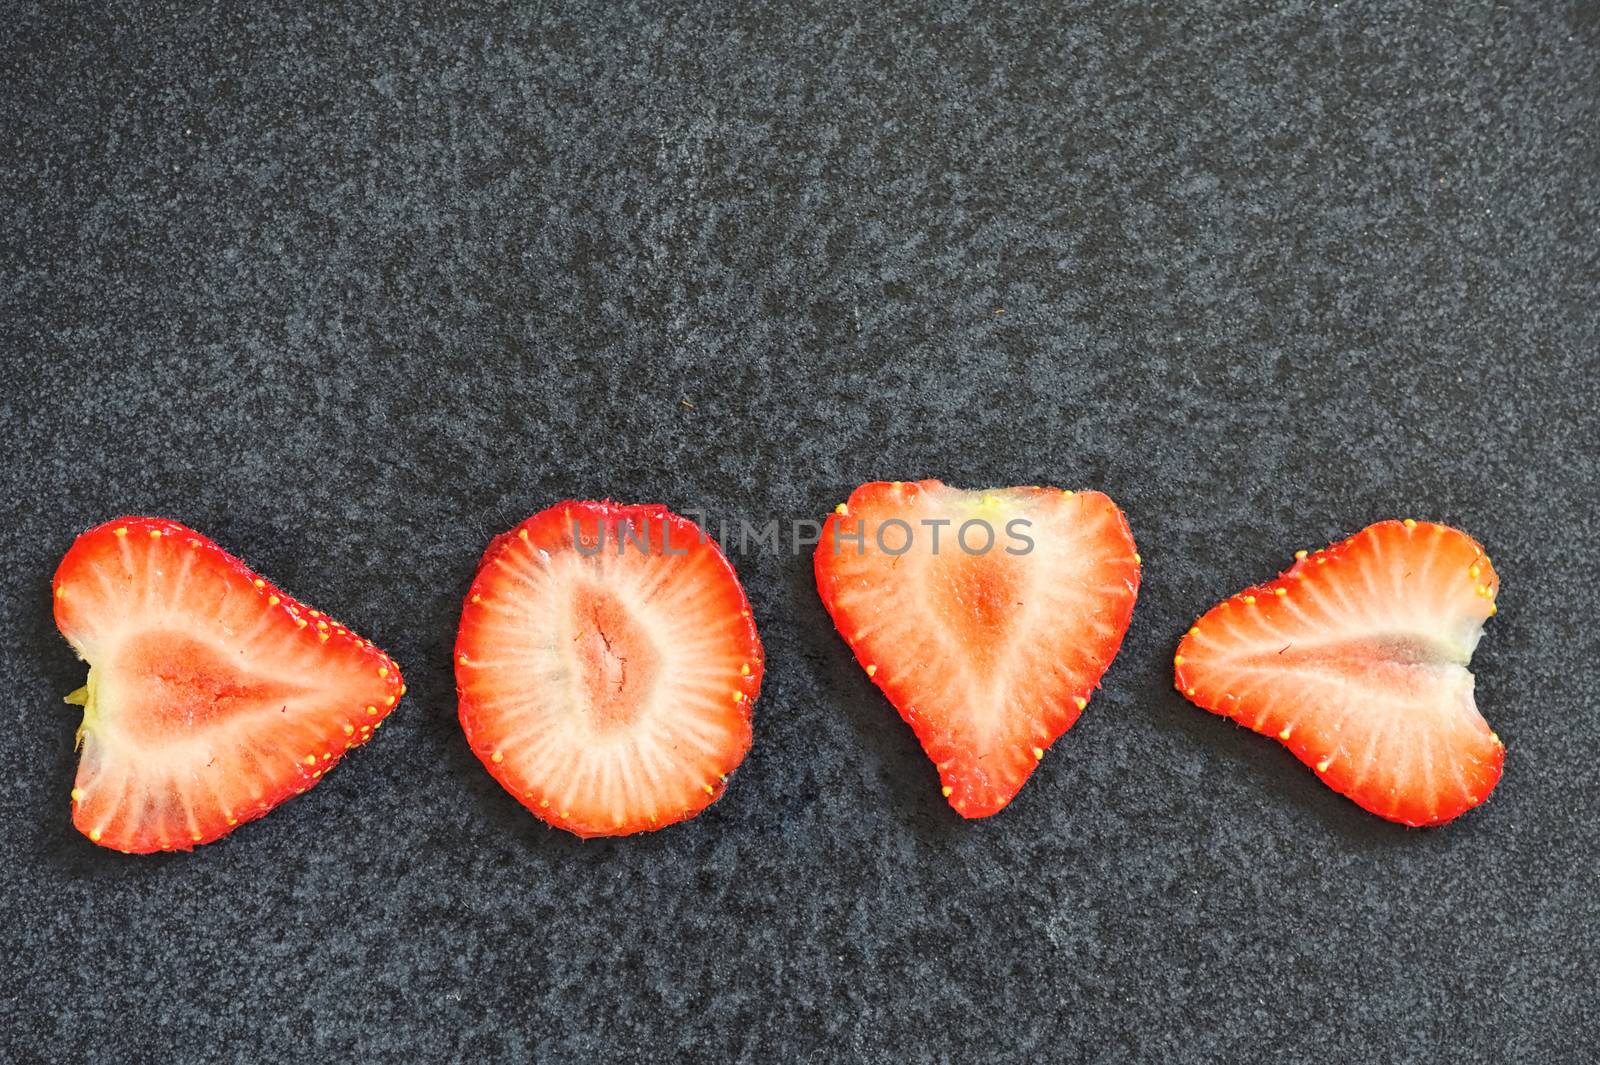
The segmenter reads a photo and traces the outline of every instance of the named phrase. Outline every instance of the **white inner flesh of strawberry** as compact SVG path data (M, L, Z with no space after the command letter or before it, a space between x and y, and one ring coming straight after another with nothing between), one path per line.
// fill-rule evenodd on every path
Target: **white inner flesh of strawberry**
M735 765L747 744L748 726L734 707L739 677L751 666L741 652L740 614L730 607L728 575L713 568L706 553L666 557L633 551L585 556L576 551L548 552L516 544L488 563L498 569L484 583L492 587L463 665L472 671L473 708L501 761L518 776L517 785L541 792L560 814L580 810L598 818L597 827L651 816L668 821Z

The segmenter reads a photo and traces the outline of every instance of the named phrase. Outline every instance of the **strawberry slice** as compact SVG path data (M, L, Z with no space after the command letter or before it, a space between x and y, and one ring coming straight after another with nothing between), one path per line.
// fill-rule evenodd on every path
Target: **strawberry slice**
M826 521L814 559L819 594L837 627L871 678L911 726L939 772L945 796L956 811L969 819L993 815L1014 797L1050 745L1075 722L1120 646L1137 596L1141 564L1123 514L1105 494L1034 487L965 491L930 481L863 484Z
M751 743L751 706L759 691L764 657L746 597L727 559L696 525L661 506L569 501L550 507L490 542L464 603L456 649L459 715L470 745L494 778L539 818L582 837L633 834L692 818L722 794L729 774L741 763Z
M1494 605L1499 580L1482 547L1466 534L1444 525L1386 520L1316 553L1297 552L1297 561L1276 579L1226 599L1197 621L1180 643L1175 659L1176 686L1193 702L1281 742L1332 788L1380 817L1412 826L1444 824L1484 800L1500 778L1505 749L1476 709L1468 664Z
M366 741L404 692L399 670L388 656L333 619L307 608L257 575L205 536L171 520L129 516L108 522L79 536L59 565L53 584L57 627L90 667L86 686L66 698L84 708L78 739L82 752L72 796L73 824L97 844L134 854L187 848L214 840L312 786L351 748Z

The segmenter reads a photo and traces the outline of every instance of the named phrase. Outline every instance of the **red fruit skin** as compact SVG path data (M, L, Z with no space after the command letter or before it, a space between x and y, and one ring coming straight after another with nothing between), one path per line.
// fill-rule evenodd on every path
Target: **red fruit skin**
M406 691L400 668L387 654L342 625L332 627L327 641L319 641L311 620L328 619L262 577L205 535L171 519L129 515L113 518L79 535L58 565L52 581L53 614L59 631L76 647L74 634L91 620L80 614L86 599L67 591L90 575L96 555L116 549L119 538L163 538L186 546L204 556L206 563L232 576L241 593L257 596L261 608L304 633L307 643L327 643L326 649L369 660L373 671L384 670L382 693L371 701L376 713L366 716L353 735L330 744L331 757L325 762L296 769L287 779L282 776L261 781L266 787L259 801L233 807L230 818L201 819L197 833L186 838L94 834L102 796L92 792L80 799L76 787L71 802L74 827L100 846L132 855L190 849L223 838L239 826L265 815L284 801L309 789L331 770L348 750L366 743ZM84 783L84 767L80 761L78 784ZM303 628L294 624L298 619L309 622Z
M1457 529L1426 523L1389 520L1377 523L1315 552L1299 552L1295 562L1274 578L1224 599L1196 621L1178 643L1174 661L1175 687L1196 705L1279 742L1329 787L1380 818L1411 827L1431 827L1445 824L1484 801L1497 785L1503 772L1504 748L1492 733L1493 744L1485 747L1485 760L1476 773L1476 791L1470 800L1433 810L1406 796L1396 808L1390 799L1362 790L1350 776L1352 763L1341 758L1320 769L1326 751L1312 742L1317 734L1309 729L1294 730L1286 741L1279 734L1287 720L1279 708L1263 709L1242 701L1203 673L1205 651L1197 638L1207 629L1229 622L1234 611L1283 608L1280 599L1292 596L1303 581L1337 576L1341 563L1363 549L1362 536L1386 536L1439 529L1461 538L1475 554L1488 608L1485 616L1494 615L1493 599L1500 581L1482 545Z
M848 517L835 511L826 518L814 556L814 573L819 595L839 632L874 685L879 688L916 735L927 756L936 764L961 762L968 753L943 744L935 727L915 710L907 691L897 683L895 671L869 668L886 657L869 654L847 630L836 608L840 578L831 564L831 552L825 549L835 542L837 526ZM1113 512L1126 547L1126 560L1122 577L1127 597L1115 604L1109 619L1116 636L1093 649L1099 663L1081 696L1086 702L1120 650L1138 596L1142 566L1125 513L1105 494L1093 491L1071 492L1079 505L1102 506ZM971 820L990 817L1006 808L1036 768L1037 758L1023 768L1019 778L1001 790L977 783L967 773L941 774L946 802L962 817ZM848 514L871 510L905 492L908 499L923 491L946 489L944 483L934 478L911 482L868 482L853 490L845 505ZM1048 740L1040 745L1046 750L1075 724L1085 707L1071 702L1059 705ZM1005 491L1031 492L1050 497L1065 495L1059 488L1019 486Z
M489 564L519 540L554 551L572 548L575 525L587 535L591 527L605 529L605 544L616 544L619 526L645 527L652 543L658 542L659 530L666 528L671 551L679 552L707 546L727 576L730 590L729 606L741 616L743 637L750 649L751 672L740 680L745 699L735 707L747 726L743 741L732 760L736 766L750 749L752 709L761 687L765 657L748 600L732 565L699 526L660 504L621 504L609 500L593 501L566 500L552 505L491 539L477 566L473 583L465 597L455 650L459 718L470 748L492 777L526 809L546 824L585 839L652 832L694 817L723 796L730 773L706 785L711 789L668 820L630 822L619 826L600 827L541 804L537 792L530 794L526 782L516 776L517 767L510 761L494 761L495 737L482 734L478 726L481 711L462 663L472 650L472 634L480 612L478 598L484 590L484 573Z

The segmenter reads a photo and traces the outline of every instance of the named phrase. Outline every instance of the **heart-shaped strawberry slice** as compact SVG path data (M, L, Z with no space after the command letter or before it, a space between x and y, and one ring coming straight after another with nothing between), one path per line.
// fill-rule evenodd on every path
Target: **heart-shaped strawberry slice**
M1175 659L1176 685L1192 702L1281 742L1330 787L1385 819L1416 826L1442 824L1483 801L1499 780L1505 749L1477 711L1469 662L1494 605L1499 580L1481 546L1466 534L1442 524L1384 521L1316 553L1298 552L1297 561L1276 579L1227 598L1198 620L1180 642Z
M956 811L969 819L993 815L1011 801L1053 742L1075 722L1121 645L1137 595L1141 565L1124 515L1103 493L1029 487L967 491L928 481L863 484L825 523L814 559L819 593L835 624L871 678L909 723L938 770L946 797Z
M53 604L59 629L90 667L87 684L67 699L84 707L79 739L82 752L72 796L73 824L96 843L128 853L184 849L216 839L317 783L348 749L365 742L405 691L398 668L387 655L336 621L293 600L200 533L170 520L131 516L110 521L79 536L57 567Z

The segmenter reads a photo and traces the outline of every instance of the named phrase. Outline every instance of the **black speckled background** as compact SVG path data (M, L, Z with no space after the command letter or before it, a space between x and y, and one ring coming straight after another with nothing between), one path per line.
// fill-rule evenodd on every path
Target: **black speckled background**
M13 3L0 16L0 357L3 361L0 710L0 1058L7 1061L844 1060L1578 1061L1600 1041L1595 578L1600 386L1600 16L1594 3L1414 4L1066 5L563 7L228 5L65 10ZM486 538L563 496L655 500L733 520L820 516L861 480L926 476L970 486L1029 483L1103 488L1126 508L1147 565L1133 628L1100 696L1005 813L963 824L941 802L932 766L832 633L804 557L738 558L770 658L752 752L722 801L697 820L645 838L580 843L535 823L474 762L456 726L449 655L460 596ZM195 854L130 859L90 846L68 823L75 711L59 702L84 674L51 622L47 579L75 533L121 511L189 522L395 654L412 692L380 735L307 795ZM1170 652L1182 628L1216 599L1377 518L1406 515L1455 523L1485 542L1504 578L1501 608L1475 658L1481 708L1510 748L1502 785L1488 804L1441 831L1406 831L1362 814L1272 743L1189 706L1170 689Z

